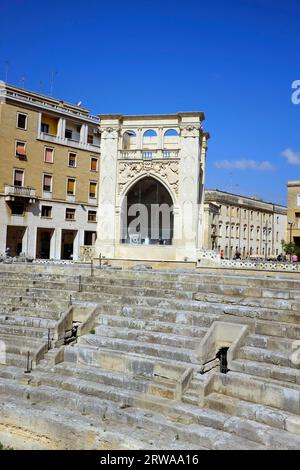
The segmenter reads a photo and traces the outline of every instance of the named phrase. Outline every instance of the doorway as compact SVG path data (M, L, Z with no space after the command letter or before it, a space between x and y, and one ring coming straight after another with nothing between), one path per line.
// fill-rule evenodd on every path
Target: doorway
M61 259L66 260L72 260L74 255L74 241L77 234L77 231L73 230L62 230L61 252Z
M8 226L7 231L6 248L9 249L9 254L14 257L15 256L19 256L24 250L25 252L25 239L24 234L25 236L26 227L14 226Z

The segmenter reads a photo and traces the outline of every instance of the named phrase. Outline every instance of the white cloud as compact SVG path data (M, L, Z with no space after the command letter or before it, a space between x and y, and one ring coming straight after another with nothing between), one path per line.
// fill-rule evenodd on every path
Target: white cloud
M300 165L300 153L297 153L293 151L294 150L287 148L289 149L285 149L281 154L281 156L285 157L287 160L288 164L293 165Z
M274 166L269 162L268 161L258 162L254 160L240 159L242 160L225 160L217 161L214 163L215 167L216 167L220 169L228 169L247 170L247 169L259 171L272 171L274 170Z

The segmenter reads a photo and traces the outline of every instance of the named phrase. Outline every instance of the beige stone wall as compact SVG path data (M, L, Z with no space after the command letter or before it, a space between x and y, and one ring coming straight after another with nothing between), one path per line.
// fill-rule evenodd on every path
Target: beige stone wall
M37 197L42 197L42 175L45 173L53 175L53 191L52 195L53 199L66 200L66 183L67 177L75 177L77 182L75 202L87 203L89 195L89 181L98 181L99 173L90 171L90 160L92 156L99 159L99 154L75 148L39 140L37 140L38 130L38 120L39 112L31 109L28 107L24 108L19 106L2 102L0 105L0 155L1 160L0 183L0 193L4 191L4 184L13 184L13 173L14 169L21 169L25 171L25 176L24 185L35 188ZM21 160L15 156L15 141L18 140L26 142L26 149L27 161ZM21 130L16 127L18 112L27 113L27 130ZM54 164L44 162L44 151L45 147L49 147L54 148ZM68 151L77 153L77 167L73 168L68 166Z
M300 245L300 181L289 181L287 187L288 185L288 206L287 221L292 223L292 232L288 223L287 226L286 241L289 242L290 240L296 242L297 245Z
M237 250L241 253L242 257L253 256L276 256L282 252L281 241L286 237L286 209L287 208L262 201L219 191L210 191L206 191L205 199L209 212L207 219L207 249L212 249L212 233L217 234L216 245L218 251L223 250L226 258L232 258ZM212 204L219 205L219 214L215 215L215 210L212 209Z

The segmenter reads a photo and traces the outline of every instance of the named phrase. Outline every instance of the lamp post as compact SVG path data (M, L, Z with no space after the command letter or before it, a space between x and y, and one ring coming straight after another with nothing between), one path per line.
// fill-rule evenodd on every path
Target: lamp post
M293 222L288 221L288 223L290 231L290 246L292 243L292 234L293 226ZM291 260L292 255L290 252L290 262Z

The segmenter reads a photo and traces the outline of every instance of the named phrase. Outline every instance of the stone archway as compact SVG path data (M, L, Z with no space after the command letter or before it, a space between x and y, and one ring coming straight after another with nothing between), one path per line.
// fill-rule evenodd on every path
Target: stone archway
M171 245L173 238L174 215L173 214L173 202L170 193L162 183L153 177L148 176L141 179L128 189L122 205L121 230L121 243L153 245Z

